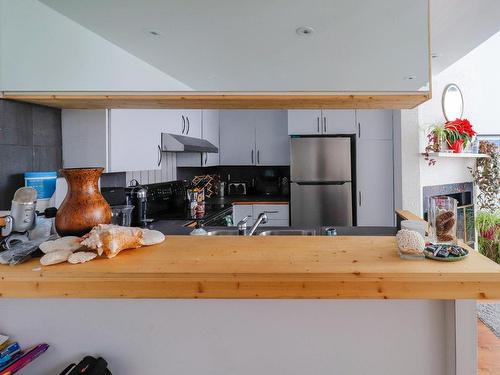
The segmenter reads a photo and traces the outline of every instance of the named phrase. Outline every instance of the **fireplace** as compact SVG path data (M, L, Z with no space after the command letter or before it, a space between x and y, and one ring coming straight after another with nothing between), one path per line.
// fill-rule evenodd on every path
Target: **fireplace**
M458 200L457 217L457 238L461 239L470 246L474 246L475 238L474 215L474 197L473 182L466 182L464 183L460 183L440 185L426 186L423 187L423 207L424 217L427 221L429 205L429 198L437 196L448 196Z

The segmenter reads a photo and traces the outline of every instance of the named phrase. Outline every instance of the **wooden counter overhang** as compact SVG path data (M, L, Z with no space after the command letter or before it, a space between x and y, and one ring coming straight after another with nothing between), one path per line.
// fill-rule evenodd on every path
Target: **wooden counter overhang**
M249 109L313 109L317 108L346 109L371 109L375 108L386 109L410 109L430 99L431 91L418 91L416 92L358 92L354 93L340 92L296 92L274 93L224 93L176 92L4 92L0 92L0 98L66 109L95 109L118 108L173 108L182 109L186 108Z
M0 296L32 298L48 297L91 298L311 298L424 299L500 299L500 266L472 250L467 260L451 263L428 260L418 261L401 260L396 252L395 237L286 237L282 236L258 237L229 237L169 236L163 244L123 252L114 259L98 259L81 265L61 264L42 268L36 259L17 266L0 266Z

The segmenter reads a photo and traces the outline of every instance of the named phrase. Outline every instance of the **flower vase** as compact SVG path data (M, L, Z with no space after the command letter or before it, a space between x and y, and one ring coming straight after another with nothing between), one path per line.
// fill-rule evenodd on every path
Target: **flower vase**
M109 205L99 191L98 182L103 168L72 168L60 170L61 174L66 179L68 186L68 191L65 198L57 212L55 220L55 225L57 233L61 236L81 236L87 233L95 226L99 224L107 224L111 222L112 212Z

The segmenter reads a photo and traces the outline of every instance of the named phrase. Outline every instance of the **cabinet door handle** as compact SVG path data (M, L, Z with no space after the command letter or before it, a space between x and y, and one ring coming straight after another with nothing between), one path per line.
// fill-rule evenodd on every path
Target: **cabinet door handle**
M251 163L254 164L254 150L252 150L251 153Z
M189 118L190 117L186 116L187 124L187 128L186 135L189 134L190 128L190 123Z
M361 191L358 191L358 205L361 206L362 204Z
M260 164L260 150L257 150L257 164Z
M361 138L361 129L360 122L358 122L358 138Z
M158 161L158 166L161 166L162 158L162 154L163 156L162 152L161 147L162 146L158 145L158 150L159 154Z
M320 133L320 117L317 117L317 133Z
M323 130L325 134L327 131L327 120L326 116L324 117L323 118Z
M182 114L182 127L181 134L184 134L185 129L186 125L185 118Z

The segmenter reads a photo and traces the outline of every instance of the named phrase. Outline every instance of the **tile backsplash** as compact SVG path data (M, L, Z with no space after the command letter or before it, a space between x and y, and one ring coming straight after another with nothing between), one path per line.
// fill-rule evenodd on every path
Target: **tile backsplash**
M12 196L18 188L24 186L24 173L28 171L56 171L61 168L62 164L61 110L37 105L4 100L0 100L0 210L10 210Z

